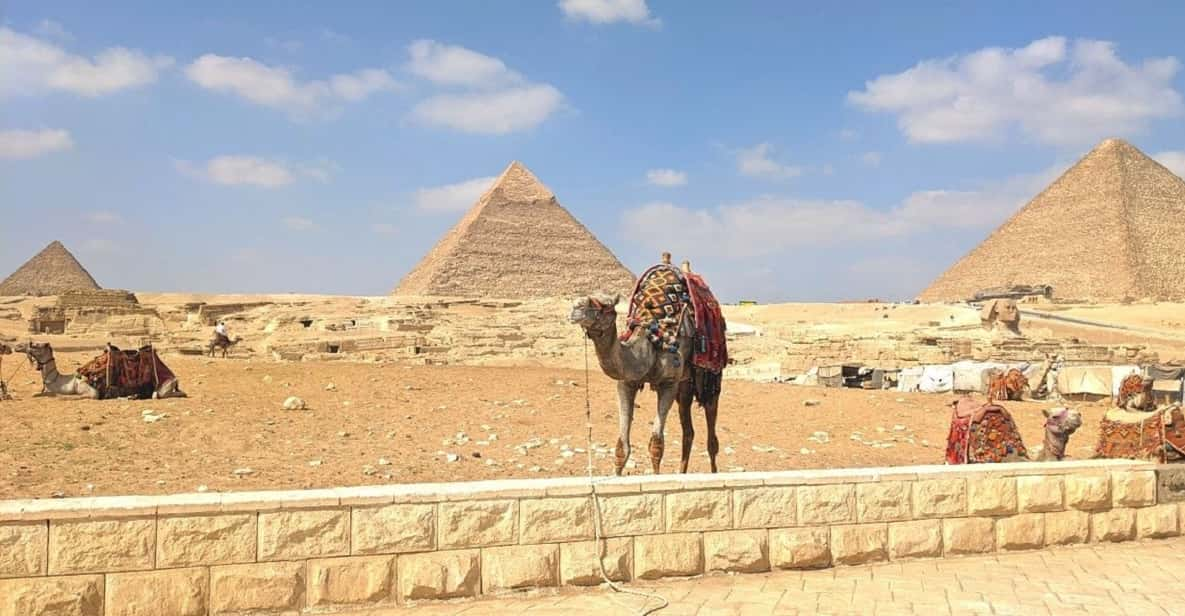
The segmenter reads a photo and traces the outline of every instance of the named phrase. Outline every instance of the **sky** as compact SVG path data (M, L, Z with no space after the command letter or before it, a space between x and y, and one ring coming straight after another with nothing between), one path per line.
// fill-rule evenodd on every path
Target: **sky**
M722 300L807 301L911 298L1104 137L1122 137L1185 177L1185 2L1102 2L718 3L653 0L534 0L519 2L63 2L0 2L0 275L12 271L52 240L61 239L103 286L150 292L387 294L513 159L522 161L636 274L667 249L705 275Z

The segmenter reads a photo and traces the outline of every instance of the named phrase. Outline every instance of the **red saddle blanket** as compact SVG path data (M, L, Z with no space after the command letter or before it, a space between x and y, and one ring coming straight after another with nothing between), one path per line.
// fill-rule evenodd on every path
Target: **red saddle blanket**
M1012 459L1024 459L1028 455L1019 431L1007 410L996 404L978 402L969 398L963 398L956 403L952 415L945 460L949 464L962 464L1000 462Z
M160 358L151 345L143 347L138 350L121 350L109 344L105 352L80 368L79 373L89 384L100 392L100 397L104 399L120 397L150 398L155 390L162 384L176 377Z
M1121 409L1112 409L1105 414L1101 422L1095 454L1095 458L1127 458L1165 462L1168 455L1185 456L1185 416L1179 406L1165 410L1146 412L1128 412Z
M663 350L678 352L678 330L686 311L690 308L695 331L691 356L692 364L713 373L720 373L727 364L726 324L719 304L702 276L692 273L685 273L670 265L660 264L652 267L640 276L631 299L626 328L621 337L624 341L636 335L645 335Z

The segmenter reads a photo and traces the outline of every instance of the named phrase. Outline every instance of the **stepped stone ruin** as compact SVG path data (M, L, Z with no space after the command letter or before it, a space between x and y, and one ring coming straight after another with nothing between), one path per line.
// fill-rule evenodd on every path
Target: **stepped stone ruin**
M930 285L919 297L924 301L964 301L983 288L1033 284L1050 284L1057 299L1105 301L1123 301L1129 299L1179 300L1185 298L1185 223L1185 181L1125 141L1110 138L1101 143Z
M0 296L35 296L58 295L68 291L84 291L101 289L96 281L60 241L53 241L44 249L33 257L0 283Z
M593 234L560 205L555 195L518 161L511 164L465 215L400 283L394 291L395 295L469 297L520 299L572 296L600 291L629 293L634 283L633 275Z

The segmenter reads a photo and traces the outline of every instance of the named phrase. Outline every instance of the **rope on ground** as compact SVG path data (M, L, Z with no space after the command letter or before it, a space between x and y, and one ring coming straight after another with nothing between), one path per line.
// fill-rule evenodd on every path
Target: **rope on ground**
M590 371L588 355L588 338L585 336L584 345L585 394L587 441L586 445L587 461L587 474L591 491L594 526L594 534L597 556L598 569L602 579L614 592L642 597L647 600L639 611L639 616L647 616L658 612L668 607L671 603L661 595L625 588L611 580L606 571L604 561L607 549L607 541L602 540L602 515L596 481L594 477L593 447L593 425L591 413ZM652 608L644 607L654 598L661 604Z

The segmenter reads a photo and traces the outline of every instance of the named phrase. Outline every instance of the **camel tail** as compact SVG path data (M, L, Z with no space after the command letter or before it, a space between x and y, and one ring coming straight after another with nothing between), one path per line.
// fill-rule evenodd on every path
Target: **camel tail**
M691 369L694 388L694 395L695 399L699 404L704 406L716 403L722 390L722 372L712 372L706 369L693 365Z

